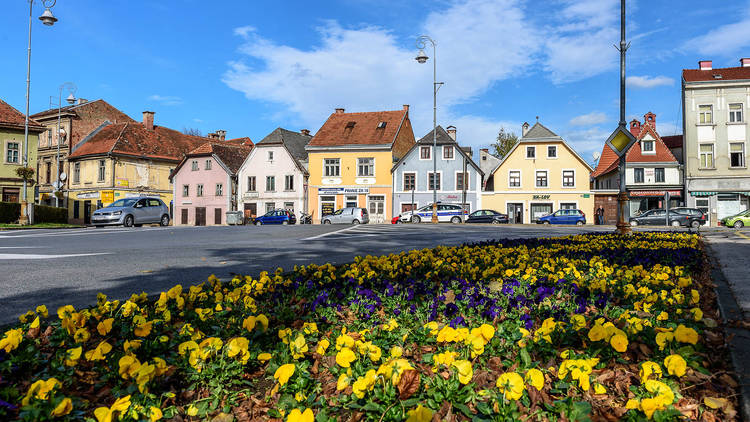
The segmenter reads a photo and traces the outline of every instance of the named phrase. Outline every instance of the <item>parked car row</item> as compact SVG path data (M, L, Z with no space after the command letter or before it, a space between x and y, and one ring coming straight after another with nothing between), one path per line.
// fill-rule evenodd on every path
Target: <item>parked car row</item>
M747 226L750 227L750 209L749 209L735 215L725 218L720 221L720 224L727 227L733 227L737 229Z
M706 216L701 210L693 208L681 208L670 209L668 213L663 209L659 209L649 210L641 214L630 219L631 226L646 225L663 225L667 224L676 227L684 226L685 227L697 228L706 224Z

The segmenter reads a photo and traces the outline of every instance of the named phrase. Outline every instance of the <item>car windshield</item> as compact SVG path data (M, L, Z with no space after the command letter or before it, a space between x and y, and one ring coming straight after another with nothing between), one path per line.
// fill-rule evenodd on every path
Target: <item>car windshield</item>
M338 215L342 214L344 210L342 209L340 209L336 211L331 215Z
M746 210L737 214L736 216L739 217L746 217L750 216L750 209Z
M133 205L137 202L138 198L124 198L116 201L109 205L108 207L129 207Z

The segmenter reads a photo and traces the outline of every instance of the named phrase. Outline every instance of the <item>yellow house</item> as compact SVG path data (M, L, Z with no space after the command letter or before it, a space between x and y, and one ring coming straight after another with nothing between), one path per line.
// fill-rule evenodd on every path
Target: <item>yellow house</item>
M390 111L348 113L342 108L335 110L305 148L308 153L309 170L308 211L316 222L321 222L321 216L330 214L342 207L359 207L368 209L371 223L389 222L392 216L392 184L391 169L394 163L414 146L415 140L408 113L409 106L405 104L402 110Z
M93 210L107 205L118 199L132 196L151 195L160 197L172 210L173 187L169 177L171 172L188 152L209 140L205 138L187 135L180 132L153 124L154 112L143 112L144 119L142 123L132 122L106 125L94 131L72 148L68 160L70 164L69 196L70 202L69 215L70 221L88 224Z
M538 122L530 130L527 122L523 127L523 136L515 146L491 172L485 184L493 188L482 193L482 207L509 214L510 223L535 223L538 218L560 209L580 209L586 216L587 223L594 224L594 197L590 188L590 175L593 169L566 141Z

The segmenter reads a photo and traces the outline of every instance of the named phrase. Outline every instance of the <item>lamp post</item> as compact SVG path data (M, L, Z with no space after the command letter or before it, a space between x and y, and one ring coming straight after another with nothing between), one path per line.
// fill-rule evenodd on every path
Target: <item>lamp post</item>
M30 79L31 45L32 20L33 12L33 0L29 0L29 17L28 36L27 59L26 94L26 108L24 130L24 156L23 163L24 167L28 167L28 137L29 115ZM39 18L45 26L52 26L57 20L51 12L51 8L55 6L56 0L41 0L45 10ZM24 177L23 184L23 189L21 205L21 214L19 220L20 225L29 224L27 204L27 187L28 181Z
M436 143L436 97L439 87L443 85L443 82L436 82L436 42L428 36L422 35L417 38L416 45L419 50L417 57L415 59L421 64L425 63L429 58L424 51L424 49L428 43L432 45L433 51L433 149L432 153L433 157L433 204L432 223L438 223L437 212L437 179L438 175L436 169L437 144ZM429 183L429 176L428 178L428 185Z
M621 38L618 49L620 53L620 117L619 126L622 130L627 131L625 118L626 104L626 52L630 45L626 41L626 29L625 22L626 18L625 7L625 0L621 0ZM627 151L632 144L631 141L621 153L618 166L619 176L618 211L618 220L616 226L616 232L620 234L628 234L632 232L630 223L625 219L628 196L626 190L626 159Z
M71 82L65 82L59 87L58 108L57 131L57 136L56 171L57 175L53 192L55 192L56 203L56 207L59 207L60 199L57 192L61 190L62 187L60 177L61 172L60 169L60 147L61 139L67 140L67 133L63 137L61 131L61 111L62 93L65 88L67 88L69 93L68 97L66 98L66 102L70 105L74 104L76 99L74 94L77 90L76 85Z

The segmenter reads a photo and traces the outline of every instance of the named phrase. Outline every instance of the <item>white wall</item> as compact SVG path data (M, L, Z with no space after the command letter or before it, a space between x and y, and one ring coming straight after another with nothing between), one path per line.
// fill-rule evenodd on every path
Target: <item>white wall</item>
M268 146L256 145L247 159L238 172L238 209L243 211L244 203L258 203L257 212L259 216L265 213L265 202L275 202L277 208L282 208L285 202L295 202L294 210L297 214L304 209L304 175L299 169L285 147L278 145ZM275 192L266 192L266 176L275 176ZM292 191L285 191L285 179L286 175L294 175L294 186ZM248 192L248 176L256 176L256 192ZM268 159L268 152L273 152L273 161Z

